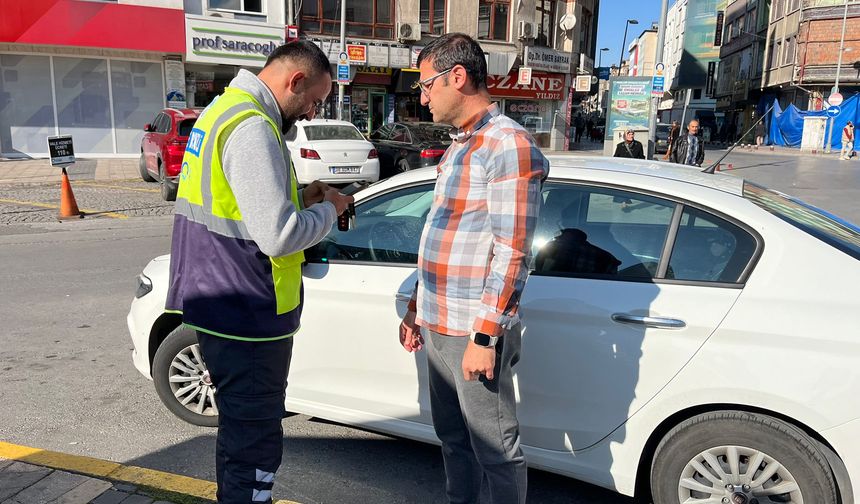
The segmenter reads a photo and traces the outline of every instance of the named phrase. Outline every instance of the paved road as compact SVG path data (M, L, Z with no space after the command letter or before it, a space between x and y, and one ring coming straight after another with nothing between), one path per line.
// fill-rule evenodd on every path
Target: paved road
M56 210L30 206L25 202L50 202L57 193L57 184L0 185L0 315L0 384L0 440L95 457L213 480L214 431L184 424L165 411L150 384L132 366L125 317L134 287L134 278L149 259L168 250L172 206L160 201L154 186L130 180L96 184L74 186L80 207L129 216L126 220L103 215L78 222L52 223ZM392 502L418 503L442 501L442 468L438 448L298 416L285 419L285 459L276 484L276 496L306 503ZM860 223L860 163L848 164L820 158L740 152L732 154L733 175L740 175L804 199ZM583 483L539 471L531 471L530 502L628 504L630 500Z

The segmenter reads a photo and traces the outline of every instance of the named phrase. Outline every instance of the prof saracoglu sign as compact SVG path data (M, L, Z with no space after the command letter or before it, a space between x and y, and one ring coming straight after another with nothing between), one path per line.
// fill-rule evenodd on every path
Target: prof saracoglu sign
M186 16L186 61L261 67L263 66L269 54L284 43L284 32L283 28L255 23L238 22L233 20L213 20L213 18L201 18L193 16Z

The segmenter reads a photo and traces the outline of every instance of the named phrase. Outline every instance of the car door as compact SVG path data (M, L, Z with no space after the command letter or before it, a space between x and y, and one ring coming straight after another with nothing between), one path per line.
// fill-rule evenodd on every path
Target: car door
M162 114L161 120L158 123L155 134L153 138L156 145L156 151L163 161L167 157L166 152L167 142L169 135L173 129L173 116L166 114ZM157 161L153 166L157 173L158 168Z
M307 263L303 269L305 302L300 333L296 336L287 403L298 410L334 419L346 420L395 418L430 424L425 353L409 354L399 345L398 328L416 280L417 255L420 236L433 198L433 184L425 183L386 192L356 204L356 228L348 231L332 230L320 244L306 251Z
M388 138L391 130L391 125L385 125L378 129L371 135L370 139L377 150L381 169L387 170L391 167L393 162L391 158L391 150Z
M523 356L515 370L521 404L518 413L524 445L558 451L580 450L593 446L632 416L660 391L694 355L721 322L741 292L742 278L756 250L756 240L746 230L721 218L667 198L616 188L551 182L544 187L544 202L536 235L534 269L524 291L520 305L524 323ZM710 239L720 239L726 244L719 257L712 252Z
M154 171L156 166L155 155L156 157L157 148L155 140L157 128L164 115L163 113L158 113L150 124L150 131L144 134L142 142L142 149L146 160L147 166L150 171Z

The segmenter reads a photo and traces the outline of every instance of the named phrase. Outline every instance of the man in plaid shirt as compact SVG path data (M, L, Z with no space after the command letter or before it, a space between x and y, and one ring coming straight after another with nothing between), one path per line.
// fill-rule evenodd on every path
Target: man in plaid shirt
M481 503L524 503L526 495L526 466L520 445L512 367L519 359L521 343L518 303L528 275L527 265L541 200L541 187L550 165L525 129L501 113L491 101L486 85L487 67L480 45L467 35L454 33L440 37L425 47L418 59L422 105L429 106L434 122L453 125L452 142L439 164L433 203L425 225L420 245L417 287L400 327L400 342L408 352L421 350L427 337L431 408L435 430L441 442L447 480L446 489L450 503L472 503L480 499Z

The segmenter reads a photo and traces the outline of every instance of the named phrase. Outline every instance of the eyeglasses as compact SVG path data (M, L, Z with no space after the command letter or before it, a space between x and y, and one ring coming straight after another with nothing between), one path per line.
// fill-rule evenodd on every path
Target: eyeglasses
M414 90L420 89L423 94L429 94L431 88L434 81L438 78L448 73L454 69L452 67L448 69L438 73L426 79L418 81L411 85L411 89Z

